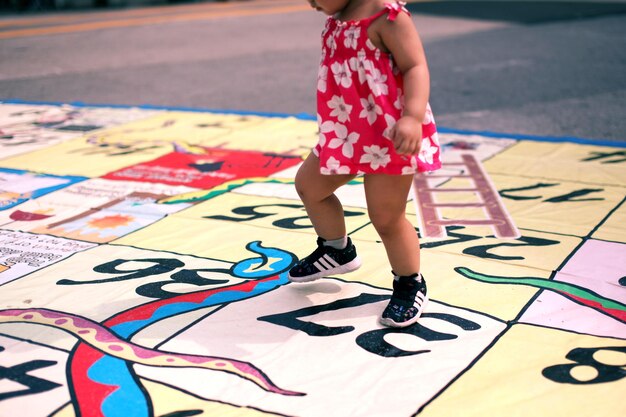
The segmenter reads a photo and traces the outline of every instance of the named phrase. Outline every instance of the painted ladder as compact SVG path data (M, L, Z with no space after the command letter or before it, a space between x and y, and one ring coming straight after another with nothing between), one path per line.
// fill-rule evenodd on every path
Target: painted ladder
M492 227L495 235L499 238L509 238L514 239L520 237L520 233L507 211L498 193L478 160L472 154L462 154L462 162L444 164L448 166L464 166L462 173L457 175L436 174L428 175L415 175L413 182L413 187L420 231L422 237L433 238L443 238L447 236L445 226L456 225L464 226L481 225L488 225ZM461 219L441 219L439 209L444 207L464 208L483 207L486 218L477 220ZM435 198L435 193L454 193L457 192L476 192L482 201L474 203L436 203ZM475 187L467 188L432 188L429 184L429 179L442 177L451 178L466 178L473 181Z

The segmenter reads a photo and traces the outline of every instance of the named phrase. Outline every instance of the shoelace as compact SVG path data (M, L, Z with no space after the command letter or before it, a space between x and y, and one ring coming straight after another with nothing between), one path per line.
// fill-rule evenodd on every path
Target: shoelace
M306 260L307 262L312 263L316 261L321 257L323 256L324 252L324 248L322 245L318 245L318 246L314 251L314 252L309 255L302 260L301 262Z

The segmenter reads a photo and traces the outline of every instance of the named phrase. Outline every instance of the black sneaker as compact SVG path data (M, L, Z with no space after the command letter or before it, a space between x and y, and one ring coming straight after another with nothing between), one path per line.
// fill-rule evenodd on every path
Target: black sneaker
M324 239L318 237L317 242L318 248L307 257L300 260L293 266L289 272L289 280L293 282L306 282L315 280L324 277L336 274L341 274L353 271L357 269L361 266L361 261L356 252L356 249L349 237L346 248L342 249L337 249L323 245Z
M424 307L428 300L426 284L422 276L421 282L416 280L417 275L409 276L394 277L393 288L394 288L392 296L380 319L380 323L386 326L393 327L406 327L416 322L423 312Z

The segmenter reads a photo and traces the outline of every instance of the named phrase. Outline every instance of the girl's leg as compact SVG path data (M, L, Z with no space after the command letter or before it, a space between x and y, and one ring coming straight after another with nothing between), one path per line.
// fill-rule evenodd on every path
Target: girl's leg
M294 282L306 282L327 276L350 272L360 267L361 261L357 255L356 250L350 239L346 237L346 231L343 208L333 191L345 184L356 176L350 175L322 175L319 171L319 159L312 153L305 161L298 171L296 178L296 189L305 206L306 210L318 236L317 247L310 255L298 261L289 271L289 279Z
M419 241L416 231L406 217L405 213L407 198L412 182L412 175L397 176L383 175L366 175L364 183L369 217L382 240L392 269L397 276L408 276L420 272L420 254Z
M344 237L346 233L343 208L339 200L334 193L336 189L354 179L355 175L322 175L319 170L320 163L317 156L310 154L298 171L295 181L295 187L304 205L308 215L318 236L326 240L332 240Z
M381 324L394 327L406 327L416 322L422 313L428 299L427 294L426 284L420 274L420 253L418 236L410 222L406 219L405 212L407 196L412 182L412 176L398 176L370 175L365 177L365 186L366 196L370 218L381 238L385 247L394 275L392 296L380 319Z

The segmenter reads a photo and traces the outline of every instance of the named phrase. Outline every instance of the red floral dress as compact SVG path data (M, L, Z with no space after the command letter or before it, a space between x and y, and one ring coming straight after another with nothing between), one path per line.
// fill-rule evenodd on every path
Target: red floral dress
M408 175L418 172L433 171L441 167L439 146L436 128L430 106L427 107L423 128L423 137L419 155L400 155L396 153L392 142L388 137L391 129L402 115L403 101L403 78L391 55L381 51L368 38L367 29L374 20L388 13L387 19L393 22L401 11L408 13L401 3L387 3L384 10L364 20L343 22L329 16L322 34L322 55L318 77L317 105L319 130L319 141L313 152L320 160L320 173L325 174L366 174L381 173L395 175Z

